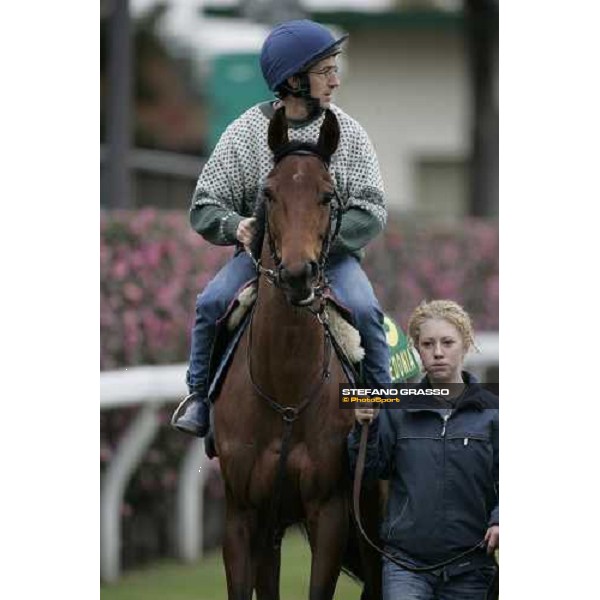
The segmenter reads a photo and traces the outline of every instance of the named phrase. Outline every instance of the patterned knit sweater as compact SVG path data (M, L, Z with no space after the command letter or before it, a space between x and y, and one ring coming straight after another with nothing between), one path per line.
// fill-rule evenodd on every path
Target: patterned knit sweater
M227 127L201 173L193 196L190 217L192 227L208 241L219 246L236 244L236 230L241 220L252 215L257 195L274 165L272 154L267 143L268 122L274 113L273 103L265 102L249 109ZM357 121L332 104L331 109L337 117L340 127L340 139L338 147L331 159L330 170L338 193L343 202L349 202L349 208L344 214L340 231L331 253L350 253L362 258L362 248L384 228L387 216L383 184L375 151L366 133ZM324 116L322 112L312 120L295 122L290 120L288 133L290 140L316 143Z

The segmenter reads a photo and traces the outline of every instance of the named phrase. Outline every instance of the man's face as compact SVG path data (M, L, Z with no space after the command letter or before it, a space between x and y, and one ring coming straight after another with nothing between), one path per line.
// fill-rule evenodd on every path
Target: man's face
M332 55L331 57L326 58L312 66L308 72L309 76L311 96L320 100L321 108L325 109L329 108L334 90L340 86L340 79L338 74L337 57Z
M424 321L420 328L417 349L424 367L431 381L435 383L441 383L462 382L461 375L465 353L465 347L461 334L453 324L443 319L432 318Z
M331 56L320 61L311 67L308 72L311 96L319 100L321 108L325 109L329 108L334 90L340 85L340 80L338 75L337 56ZM299 84L296 77L293 77L288 80L292 88Z

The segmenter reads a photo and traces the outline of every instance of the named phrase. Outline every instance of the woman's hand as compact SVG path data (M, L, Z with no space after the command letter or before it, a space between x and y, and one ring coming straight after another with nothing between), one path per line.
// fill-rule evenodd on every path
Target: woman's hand
M499 546L499 525L494 525L489 527L486 533L484 540L487 544L487 553L491 555Z
M379 412L380 408L369 408L361 407L355 409L355 417L359 424L365 423L371 423Z

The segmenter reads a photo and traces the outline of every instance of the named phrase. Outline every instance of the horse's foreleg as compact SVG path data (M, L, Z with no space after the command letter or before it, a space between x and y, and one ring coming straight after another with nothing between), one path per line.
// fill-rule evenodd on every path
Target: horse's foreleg
M309 506L307 510L307 522L312 552L309 600L332 600L340 571L348 534L348 507L346 498L342 496L336 496L323 503Z
M350 525L356 528L356 533L364 574L365 586L361 599L368 600L380 600L382 596L382 572L381 555L365 541L355 524ZM382 498L383 490L381 489L383 482L378 486L363 486L360 499L361 513L361 520L366 533L373 542L380 545L379 532L379 527L383 510ZM387 481L384 489L387 494Z
M281 537L279 534L276 541L270 539L266 540L266 544L261 548L257 557L256 574L256 583L255 587L257 600L279 600L280 565L281 559Z
M233 505L231 499L227 497L227 503L223 549L223 556L226 574L228 594L228 600L252 600L254 576L254 567L252 557L252 541L256 533L256 517L253 511L239 509Z

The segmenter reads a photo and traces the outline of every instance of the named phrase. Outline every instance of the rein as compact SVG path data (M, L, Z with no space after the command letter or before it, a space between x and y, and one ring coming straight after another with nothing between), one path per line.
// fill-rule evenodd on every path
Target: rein
M249 338L246 351L246 355L248 371L251 383L256 393L266 400L270 407L281 415L284 423L292 424L311 401L318 390L329 377L331 373L330 368L332 353L332 347L331 336L328 329L325 329L324 342L324 358L321 378L314 387L309 394L307 394L299 405L295 406L284 406L276 401L273 397L268 394L256 383L252 370L251 350L252 344L252 336L253 316L252 314L249 326Z
M326 314L323 294L327 286L325 270L331 246L340 231L342 213L344 207L334 186L333 197L337 200L331 207L327 234L321 249L318 265L318 284L313 290L314 295L320 302L319 308L313 309L311 305L304 307L314 315L323 327L324 333L324 351L321 377L297 406L284 406L260 387L253 376L251 355L253 318L255 305L250 318L246 359L249 376L253 389L283 419L283 428L280 452L270 509L270 523L265 534L272 534L271 541L275 548L279 546L281 538L278 526L281 509L281 498L285 475L285 468L290 449L293 425L304 410L316 396L319 390L329 378L331 374L332 351L334 343ZM265 214L265 228L274 269L268 269L262 266L260 259L256 259L250 254L259 276L264 276L268 282L276 287L280 287L281 279L281 260L277 254L269 226L268 214ZM329 161L317 151L315 145L292 142L280 149L275 156L275 164L287 155L313 156L317 157L328 167ZM332 225L335 218L335 227Z
M332 341L328 328L324 328L324 358L321 378L297 406L285 406L281 404L273 397L264 391L255 380L252 370L251 352L252 342L253 313L250 319L246 359L250 380L255 392L266 401L269 406L280 415L283 421L283 428L281 445L270 511L270 525L266 531L272 533L272 540L274 547L278 547L281 539L277 527L280 515L282 490L285 478L285 468L289 452L293 425L300 415L315 397L317 392L331 375Z

